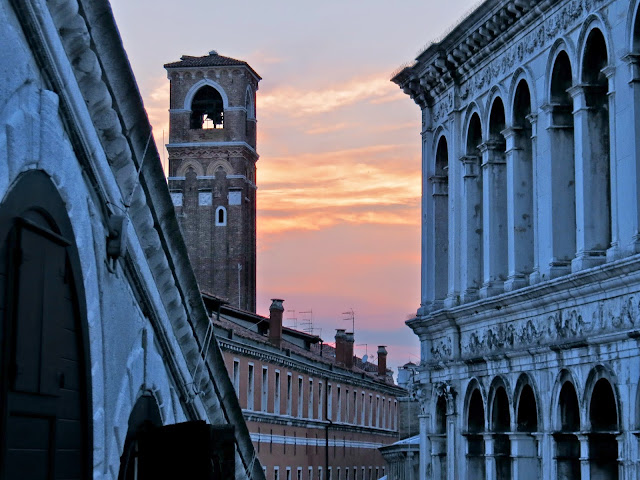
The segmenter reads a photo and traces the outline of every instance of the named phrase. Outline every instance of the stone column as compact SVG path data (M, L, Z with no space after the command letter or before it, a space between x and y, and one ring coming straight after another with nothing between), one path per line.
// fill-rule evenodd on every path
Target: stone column
M547 125L546 130L549 137L548 180L551 184L546 188L549 192L543 216L547 220L541 230L544 234L541 250L544 256L541 260L541 273L545 275L548 280L570 273L571 269L571 262L576 253L576 210L574 137L573 114L569 105L557 105L547 104L541 107L547 117Z
M607 261L611 261L620 257L621 251L619 243L618 212L618 185L617 166L616 141L615 136L617 132L616 127L616 117L615 86L614 79L615 67L609 66L603 69L602 72L606 77L608 82L607 99L608 104L609 136L609 152L610 196L610 246L606 253Z
M626 466L625 464L628 459L625 450L625 438L628 434L622 433L615 436L618 444L618 452L617 456L618 468L618 479L623 479L628 478L625 476Z
M589 440L587 435L582 434L578 434L577 437L580 444L580 468L581 480L590 480L590 471L589 448Z
M608 191L610 187L603 179L604 174L597 160L608 154L601 135L592 135L591 132L602 132L609 124L592 126L597 120L595 107L589 105L586 97L591 96L592 85L575 85L568 90L573 99L575 172L576 210L576 257L572 261L572 271L577 271L604 263L609 240L609 222L603 220L609 218L610 212Z
M458 459L456 453L456 445L457 431L456 427L457 423L457 417L455 405L455 395L450 392L446 394L446 402L447 406L446 413L446 439L447 443L446 448L446 454L447 466L446 470L447 476L446 475L447 480L458 480L459 472L457 468L457 463Z
M485 478L488 480L492 480L496 478L497 471L496 468L494 450L494 442L493 433L488 432L483 434L485 447Z
M434 263L435 255L434 222L434 207L432 191L431 178L433 174L433 169L434 161L432 149L433 139L433 129L425 127L422 132L422 217L421 226L422 230L421 273L421 306L418 311L418 315L425 315L433 309L433 301L435 298L435 272ZM429 111L423 112L423 116L429 117Z
M632 186L633 195L628 204L633 209L633 214L627 218L633 223L632 229L631 248L631 253L640 253L640 53L625 55L624 60L628 63L630 71L629 84L631 88L632 112L631 116L633 124L629 130L632 134L625 140L633 143L633 147L631 153L632 157L629 172L632 176L629 180Z
M431 462L431 447L428 432L428 428L430 417L429 415L421 414L419 416L420 438L420 450L419 473L420 480L429 480L427 474L430 469L429 466Z
M482 280L482 218L483 214L482 201L482 177L478 156L462 156L464 190L463 195L462 209L463 213L461 242L462 246L461 264L462 268L462 302L477 300Z
M512 462L512 480L537 480L544 477L540 476L538 452L538 447L536 439L531 433L512 433L509 435L510 439Z
M431 442L431 454L432 476L432 480L445 480L447 477L447 439L446 435L439 434L428 435Z
M489 141L479 146L482 156L483 203L483 264L484 268L483 285L479 295L484 298L504 292L504 284L507 274L507 199L505 159L503 149L504 143L500 141Z
M528 285L528 275L533 271L533 177L531 141L525 129L518 127L509 127L502 132L506 140L507 177L506 186L507 190L508 258L508 278L505 284L505 290L510 291Z
M539 247L540 243L538 226L540 221L539 214L539 199L540 197L538 173L538 165L539 161L538 154L538 123L537 114L532 114L526 115L526 120L530 122L531 126L531 139L532 183L531 187L532 193L532 220L533 230L532 234L533 248L533 268L529 275L528 284L534 284L540 281L539 273L540 263Z

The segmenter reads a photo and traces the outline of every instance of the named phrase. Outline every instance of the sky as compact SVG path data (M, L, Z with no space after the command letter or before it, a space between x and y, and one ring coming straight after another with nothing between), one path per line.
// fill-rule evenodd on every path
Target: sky
M302 327L308 318L325 341L333 342L336 328L352 329L347 312L354 311L356 354L376 360L377 345L387 345L389 366L394 369L408 361L419 362L419 340L403 322L414 316L420 302L420 197L421 193L420 108L390 80L394 71L414 58L429 43L440 38L477 3L469 0L327 0L323 1L259 0L111 0L113 10L161 152L167 158L162 142L168 139L169 83L162 65L186 55L202 56L215 49L219 54L246 61L262 77L257 94L258 143L257 182L257 311L267 316L271 298L285 298L285 325Z

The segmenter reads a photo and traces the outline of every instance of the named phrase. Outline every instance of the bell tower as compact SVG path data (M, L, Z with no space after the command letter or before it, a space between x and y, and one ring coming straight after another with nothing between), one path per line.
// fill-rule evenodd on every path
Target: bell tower
M258 156L256 149L256 122L255 99L260 77L246 62L219 55L214 50L201 57L184 56L178 61L164 65L170 82L170 119L168 151L169 157L169 189L201 291L229 300L232 305L255 313L256 299L256 163Z

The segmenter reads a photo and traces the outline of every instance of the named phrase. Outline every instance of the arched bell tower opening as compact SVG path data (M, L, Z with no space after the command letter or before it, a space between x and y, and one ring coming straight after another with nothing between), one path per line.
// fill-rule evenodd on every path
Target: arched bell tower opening
M188 251L201 291L224 299L237 308L255 312L256 282L256 164L257 160L255 96L260 78L246 62L222 56L213 51L203 57L183 56L180 61L165 65L170 83L170 126L168 150L169 156L169 187Z

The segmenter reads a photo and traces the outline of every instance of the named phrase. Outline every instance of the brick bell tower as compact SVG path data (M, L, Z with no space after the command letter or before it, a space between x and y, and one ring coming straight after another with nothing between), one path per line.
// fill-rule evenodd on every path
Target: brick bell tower
M203 57L182 56L180 61L164 65L170 82L170 128L167 148L169 156L169 188L195 273L202 291L227 299L231 305L254 312L256 307L256 194L256 126L255 99L260 77L246 62L222 56L214 51Z

